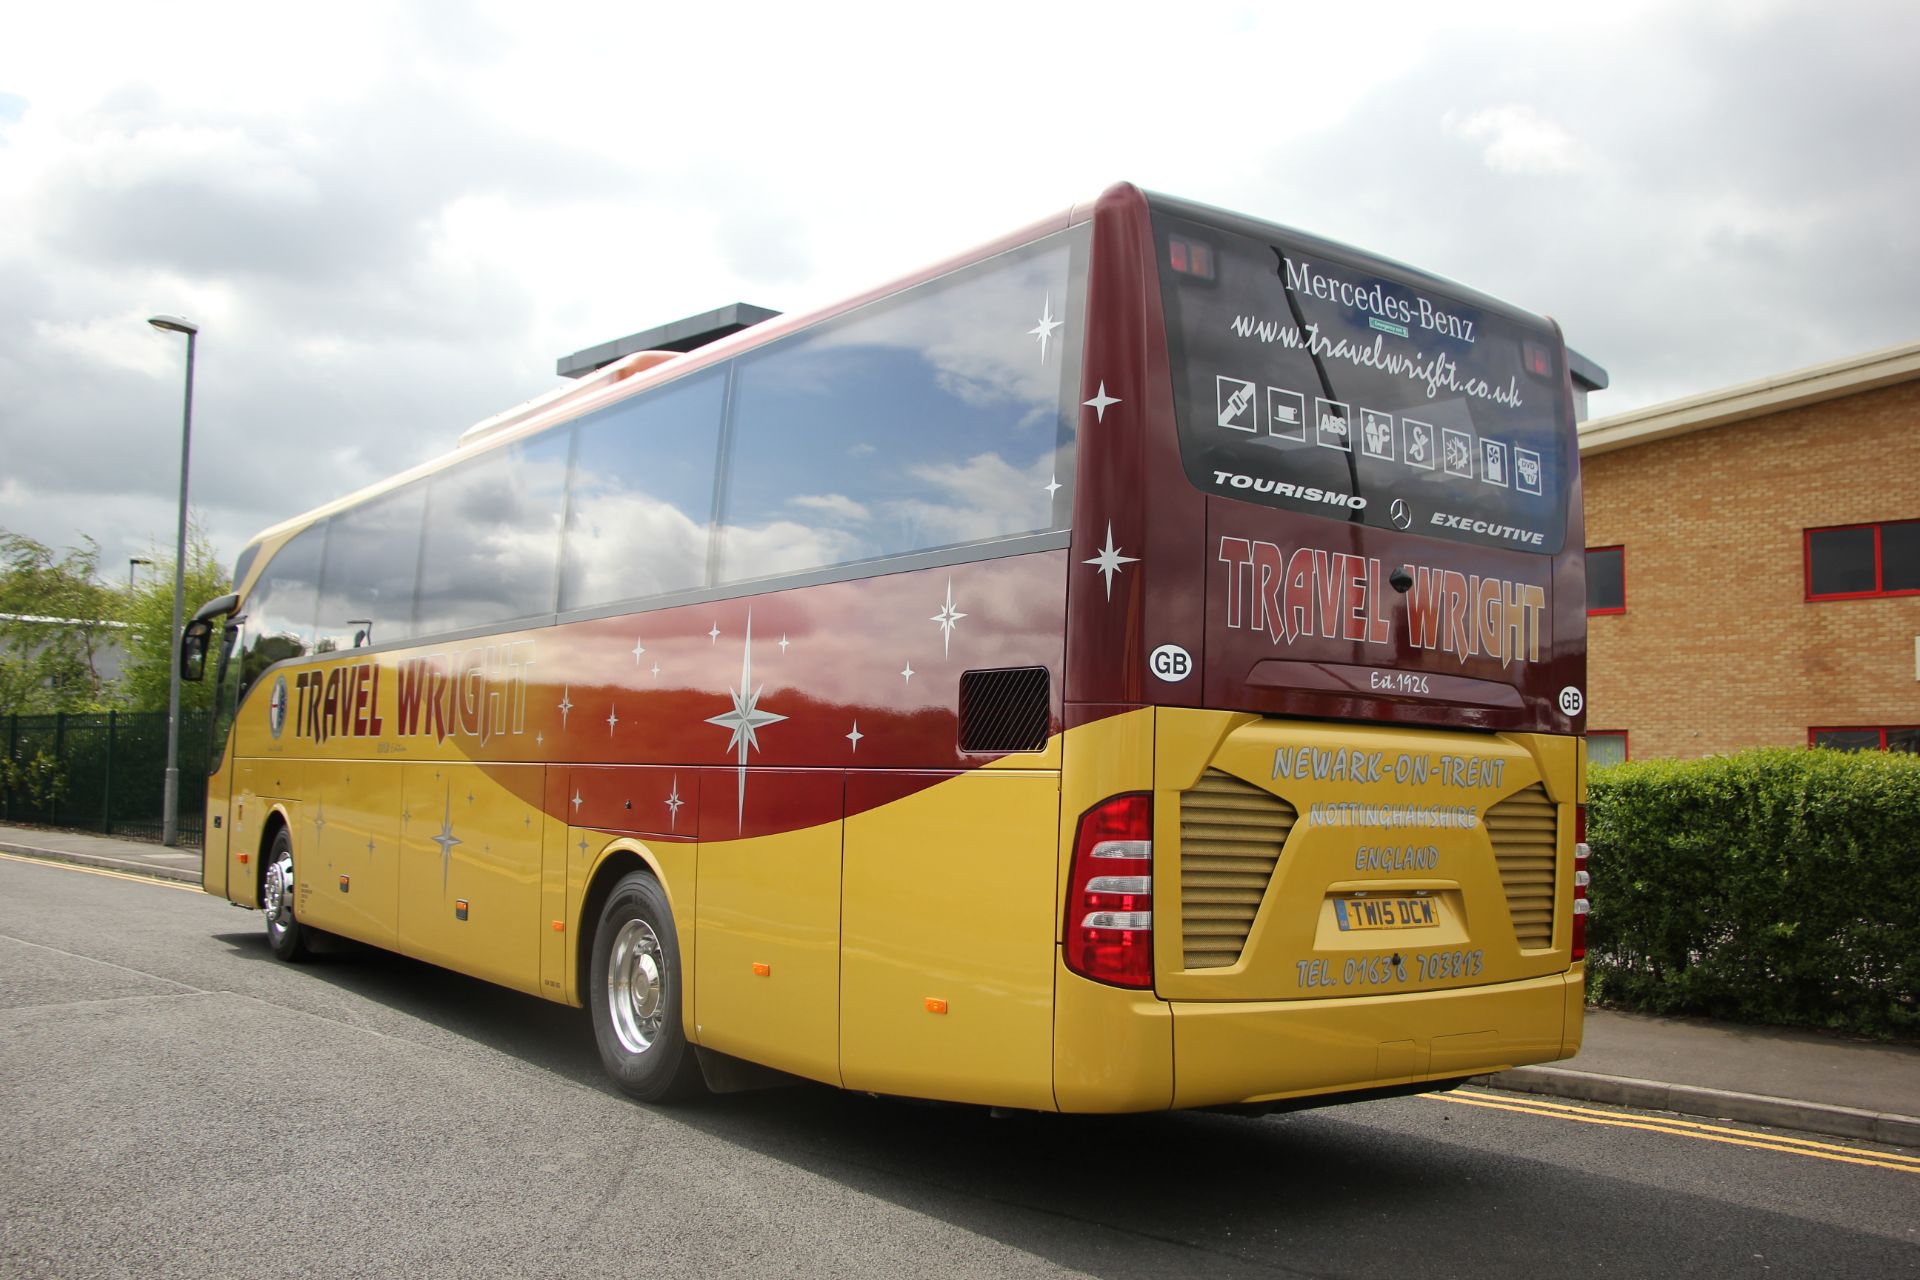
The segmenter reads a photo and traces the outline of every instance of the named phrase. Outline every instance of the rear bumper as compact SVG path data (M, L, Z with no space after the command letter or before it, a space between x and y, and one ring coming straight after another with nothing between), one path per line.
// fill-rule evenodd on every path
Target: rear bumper
M1578 1050L1583 1002L1582 976L1578 968L1568 973L1486 987L1313 1001L1211 1003L1183 1002L1171 1005L1175 1068L1173 1107L1184 1108L1246 1103L1463 1077L1525 1064L1555 1061Z

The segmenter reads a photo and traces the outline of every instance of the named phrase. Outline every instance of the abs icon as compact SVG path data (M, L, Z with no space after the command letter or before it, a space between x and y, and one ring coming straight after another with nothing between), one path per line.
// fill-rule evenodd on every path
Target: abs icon
M1158 647L1150 654L1149 661L1150 668L1155 676L1164 681L1177 682L1184 680L1192 671L1192 660L1190 655L1183 647L1168 644Z

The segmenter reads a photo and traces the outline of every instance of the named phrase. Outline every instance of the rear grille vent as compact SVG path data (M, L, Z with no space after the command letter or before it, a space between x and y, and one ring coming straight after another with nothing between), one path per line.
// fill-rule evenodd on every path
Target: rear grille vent
M1180 865L1184 962L1187 969L1228 967L1237 962L1297 814L1291 804L1261 788L1219 770L1209 769L1192 789L1182 793Z
M1046 748L1050 723L1049 672L1043 667L967 671L961 675L959 691L959 743L961 751L969 753L1042 751Z
M1488 809L1485 819L1519 946L1526 950L1552 946L1556 889L1557 809L1538 782Z

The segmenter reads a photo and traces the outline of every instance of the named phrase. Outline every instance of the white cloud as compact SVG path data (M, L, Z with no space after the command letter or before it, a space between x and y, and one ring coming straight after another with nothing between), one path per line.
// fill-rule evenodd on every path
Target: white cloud
M796 496L788 500L789 505L815 511L840 520L853 523L862 523L870 519L870 512L866 506L844 495L838 494Z
M1562 126L1525 104L1509 104L1464 114L1449 110L1443 117L1443 127L1454 136L1483 145L1482 158L1489 169L1503 173L1541 175L1573 172L1581 167L1580 145Z

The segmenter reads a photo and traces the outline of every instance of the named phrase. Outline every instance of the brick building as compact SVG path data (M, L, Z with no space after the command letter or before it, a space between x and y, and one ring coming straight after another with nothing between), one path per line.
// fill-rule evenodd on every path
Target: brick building
M1920 750L1920 342L1580 425L1589 563L1589 722L1592 759L1691 757L1766 745L1821 745Z

